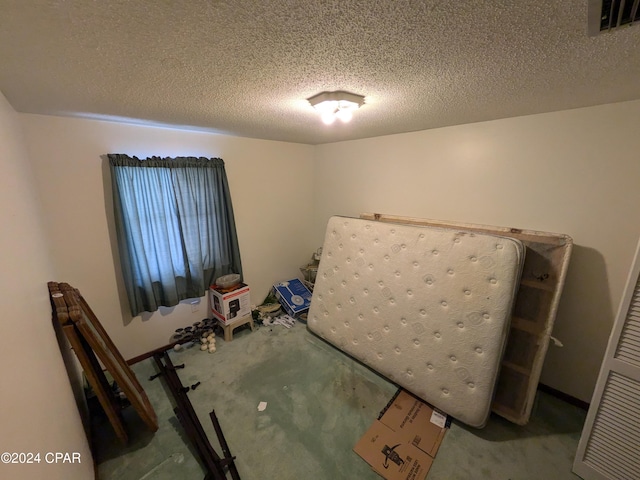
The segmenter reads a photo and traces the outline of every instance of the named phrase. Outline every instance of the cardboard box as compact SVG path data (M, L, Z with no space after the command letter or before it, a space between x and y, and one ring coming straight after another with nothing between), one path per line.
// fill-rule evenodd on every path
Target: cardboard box
M307 311L310 306L312 294L299 278L279 283L274 285L275 295L287 313L291 316L296 316Z
M214 317L220 320L225 324L231 323L235 320L251 314L250 295L250 289L246 284L242 283L237 286L225 289L212 285L210 288L210 293L211 307Z
M366 461L379 475L388 480L424 480L427 475L450 423L450 419L422 401L402 389L389 403L378 418L354 447L354 451Z

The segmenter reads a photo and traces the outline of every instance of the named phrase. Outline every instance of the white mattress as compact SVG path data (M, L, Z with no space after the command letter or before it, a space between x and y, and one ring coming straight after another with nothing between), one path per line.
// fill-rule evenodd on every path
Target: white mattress
M473 233L443 228L394 224L342 217L332 217L328 224L308 318L308 329L442 411L473 427L483 427L487 421L509 326L512 307L524 259L524 247L518 240L486 234Z

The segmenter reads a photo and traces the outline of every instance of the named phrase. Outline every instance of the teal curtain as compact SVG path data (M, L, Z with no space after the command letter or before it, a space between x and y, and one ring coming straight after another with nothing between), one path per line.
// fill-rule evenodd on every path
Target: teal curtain
M230 273L242 273L240 254L231 199L223 159L189 157L167 158L153 157L142 159L121 154L108 154L112 179L114 212L121 263L132 315L136 316L144 311L152 312L163 306L175 306L181 299L202 297L217 277Z

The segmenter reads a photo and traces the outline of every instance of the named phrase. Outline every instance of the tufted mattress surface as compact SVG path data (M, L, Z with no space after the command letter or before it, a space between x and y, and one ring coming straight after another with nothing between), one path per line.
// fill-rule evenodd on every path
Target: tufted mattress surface
M332 217L328 224L308 318L308 328L319 336L444 412L473 427L483 427L487 421L509 326L510 317L524 259L524 246L516 239L435 227L393 224L343 217Z

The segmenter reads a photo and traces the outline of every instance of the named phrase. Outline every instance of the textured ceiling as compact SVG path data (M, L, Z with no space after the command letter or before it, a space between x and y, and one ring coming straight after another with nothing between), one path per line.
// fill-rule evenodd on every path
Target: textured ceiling
M224 0L0 0L0 90L18 112L77 116L193 128L241 136L314 144L375 136L636 99L640 98L640 27L635 26L594 37L587 37L587 0L488 0L484 1L406 0ZM348 124L323 125L306 99L324 90L346 90L366 96L366 103Z

